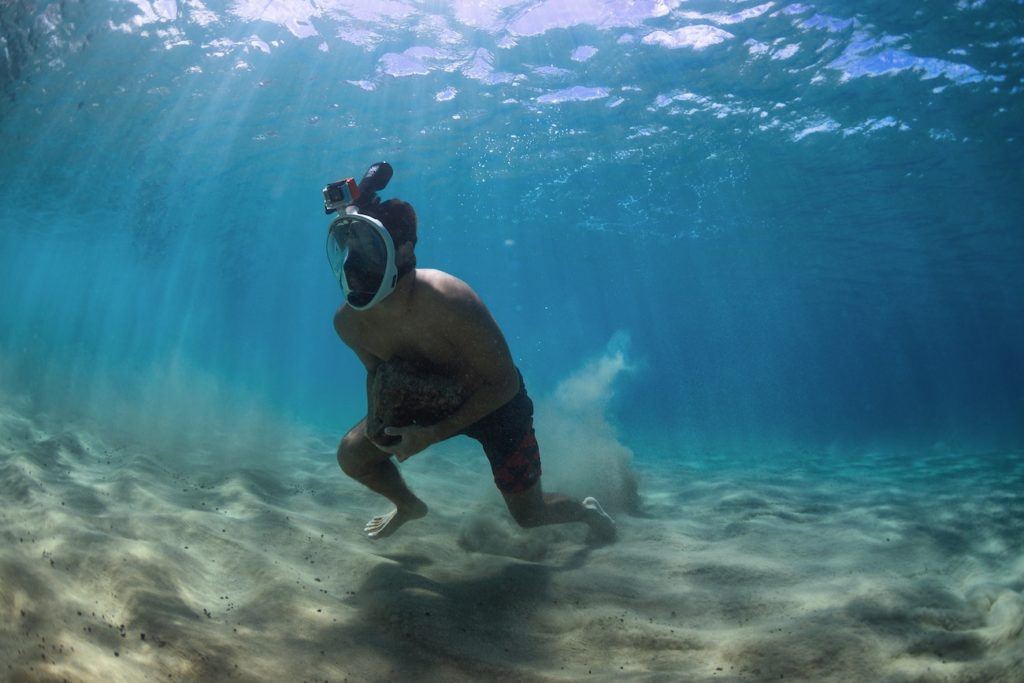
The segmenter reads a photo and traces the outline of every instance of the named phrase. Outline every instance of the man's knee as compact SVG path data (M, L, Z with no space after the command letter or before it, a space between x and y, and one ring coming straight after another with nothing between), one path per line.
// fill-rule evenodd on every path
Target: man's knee
M343 472L351 477L356 478L365 474L366 468L373 455L370 449L376 450L369 441L363 431L361 422L354 427L341 439L337 451L337 461Z

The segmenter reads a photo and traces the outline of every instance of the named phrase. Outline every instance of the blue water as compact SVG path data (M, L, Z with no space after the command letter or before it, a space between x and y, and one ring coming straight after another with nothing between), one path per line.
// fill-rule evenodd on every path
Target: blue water
M584 680L1020 681L1024 662L1024 4L1019 0L761 2L757 0L216 0L6 0L0 4L0 678L23 681ZM535 403L546 490L599 498L616 519L619 542L594 549L581 523L520 530L507 513L476 442L455 438L401 464L402 474L432 512L382 542L363 538L363 523L387 505L337 469L337 439L365 414L365 370L331 328L343 295L327 264L321 188L382 159L396 171L384 196L408 199L419 212L418 262L467 280L498 320Z
M46 6L29 2L5 8L4 99L0 109L0 341L5 387L55 411L85 411L99 419L112 396L141 403L175 421L189 392L162 388L168 376L205 378L224 410L246 401L322 431L341 433L362 411L361 366L334 336L330 317L342 298L324 257L320 187L386 158L397 171L386 193L414 203L420 215L419 264L452 272L476 288L499 321L532 389L541 394L611 344L627 345L631 370L617 379L611 414L639 458L667 458L676 452L898 447L1010 448L1024 444L1024 167L1022 161L1023 7L1019 2L840 3L610 2L177 3L140 1Z

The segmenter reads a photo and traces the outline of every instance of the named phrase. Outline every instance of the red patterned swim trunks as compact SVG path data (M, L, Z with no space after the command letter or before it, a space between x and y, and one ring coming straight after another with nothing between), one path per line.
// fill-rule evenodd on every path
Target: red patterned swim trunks
M519 374L520 390L509 402L460 432L481 442L490 463L495 483L502 493L521 493L530 489L541 477L540 454L533 426L533 404L526 391L524 382Z

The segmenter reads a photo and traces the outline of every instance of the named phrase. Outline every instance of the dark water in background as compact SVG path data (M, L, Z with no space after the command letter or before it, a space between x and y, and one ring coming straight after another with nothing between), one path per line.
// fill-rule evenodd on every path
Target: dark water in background
M0 128L0 378L11 392L31 394L47 410L101 416L115 398L159 416L169 428L194 417L189 403L227 411L249 404L340 434L359 415L363 404L361 365L335 338L329 321L341 297L324 257L320 187L384 158L397 169L385 196L402 196L420 211L419 265L448 270L474 285L500 322L534 393L542 393L608 347L625 348L633 369L616 380L612 416L640 459L697 451L951 447L971 450L1024 445L1024 129L1024 6L1019 2L825 3L639 2L624 10L617 2L362 3L136 3L5 4Z

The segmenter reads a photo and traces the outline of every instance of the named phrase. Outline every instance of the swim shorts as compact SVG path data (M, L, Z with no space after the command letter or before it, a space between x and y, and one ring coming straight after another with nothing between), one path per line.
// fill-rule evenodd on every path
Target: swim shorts
M459 433L475 439L481 443L490 463L495 483L502 493L521 493L531 488L541 477L540 454L533 427L533 403L527 394L522 376L517 369L520 387L519 391L510 401Z

